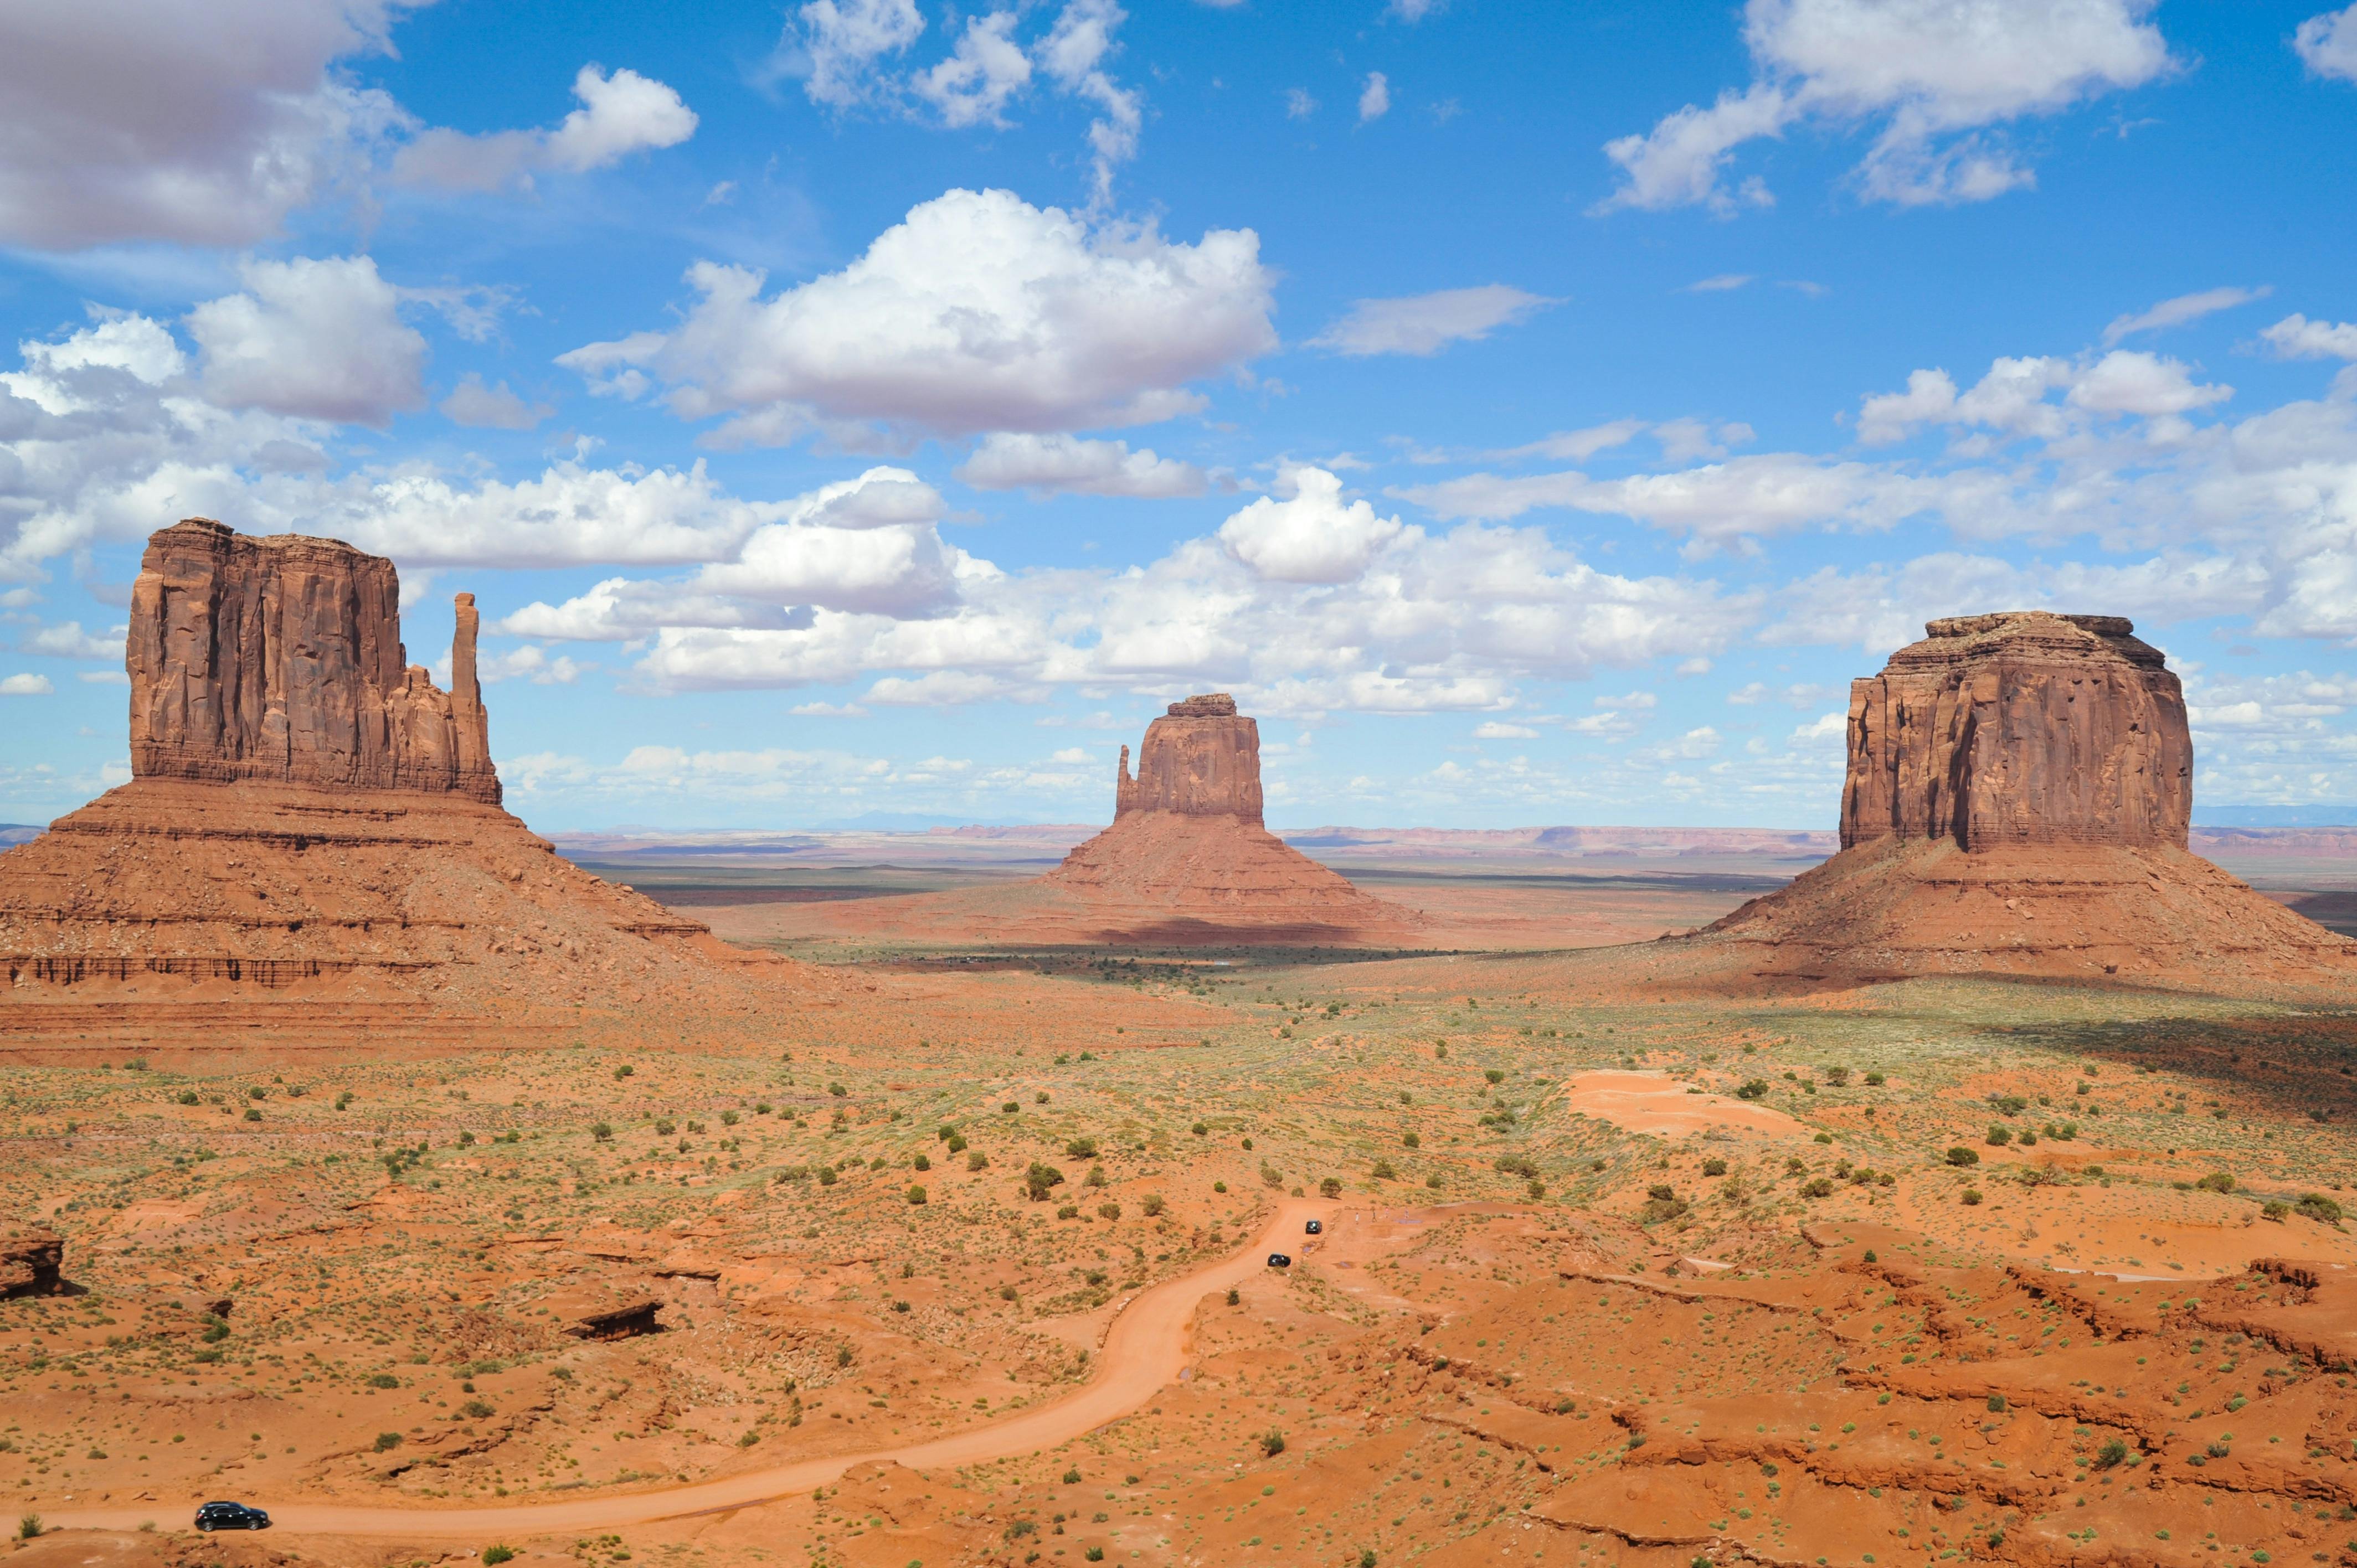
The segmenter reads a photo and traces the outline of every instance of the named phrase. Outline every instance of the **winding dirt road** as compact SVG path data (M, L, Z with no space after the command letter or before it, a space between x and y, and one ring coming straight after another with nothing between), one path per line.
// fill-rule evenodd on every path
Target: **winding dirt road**
M1269 1251L1294 1251L1305 1219L1330 1215L1340 1205L1315 1200L1281 1200L1273 1218L1253 1241L1224 1260L1143 1292L1113 1319L1092 1380L1062 1397L997 1422L932 1440L824 1457L654 1491L544 1504L444 1509L252 1500L268 1509L277 1529L290 1533L484 1541L642 1524L759 1505L823 1487L859 1463L891 1461L918 1470L970 1465L1039 1451L1078 1437L1139 1407L1177 1377L1187 1360L1189 1324L1202 1294L1237 1285L1264 1270ZM47 1515L49 1528L131 1530L157 1515L158 1504L62 1512Z

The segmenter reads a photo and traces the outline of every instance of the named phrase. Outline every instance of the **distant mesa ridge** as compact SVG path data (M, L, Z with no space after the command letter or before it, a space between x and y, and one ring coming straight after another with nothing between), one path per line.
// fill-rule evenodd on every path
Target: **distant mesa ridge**
M2135 638L2126 618L2014 611L1931 621L1926 639L1896 651L1879 674L1852 682L1848 724L1848 765L1842 802L1841 842L1846 849L1887 837L1920 840L1949 838L1970 852L2016 845L2187 846L2191 798L2192 749L2181 685L2159 651Z
M496 805L501 798L477 672L478 613L472 594L457 594L451 693L437 690L425 668L408 664L400 635L398 578L393 563L337 541L294 535L246 537L210 519L194 518L152 534L134 591L125 660L131 680L130 737L134 777L217 781L264 779L332 787L454 793Z

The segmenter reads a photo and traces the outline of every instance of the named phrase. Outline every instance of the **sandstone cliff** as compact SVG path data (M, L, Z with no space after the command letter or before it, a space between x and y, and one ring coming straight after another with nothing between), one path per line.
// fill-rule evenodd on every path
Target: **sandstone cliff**
M2248 994L2347 988L2357 980L2357 945L2302 918L2187 850L2192 752L2179 682L2122 618L2013 612L1932 621L1928 639L1898 651L1879 675L1853 682L1841 825L1843 851L1776 893L1749 902L1695 937L1628 958L1654 982L1718 990L1800 983L1845 984L1937 974L2072 979Z
M1881 673L1852 683L1840 838L1845 849L1887 837L1912 840L1951 839L1971 852L2013 845L2187 846L2191 789L2191 747L2181 687L2158 651L2133 637L2131 622L2122 618L2010 612L1932 621L1926 639L1895 652Z
M399 632L399 587L393 564L338 542L294 535L245 537L210 520L191 519L152 535L135 587L126 656L132 684L130 735L134 777L208 780L265 779L342 788L454 793L495 804L501 799L476 673L477 614L471 595L458 595L451 693L437 691L425 668L408 665Z
M1140 811L1194 816L1228 816L1258 827L1264 821L1257 726L1254 719L1238 714L1232 696L1217 693L1194 696L1168 705L1166 715L1150 723L1139 751L1137 775L1130 777L1128 746L1122 746L1117 772L1116 821Z

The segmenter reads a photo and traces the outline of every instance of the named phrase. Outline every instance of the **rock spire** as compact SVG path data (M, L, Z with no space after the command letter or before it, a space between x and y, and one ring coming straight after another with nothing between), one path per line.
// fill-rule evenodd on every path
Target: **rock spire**
M293 535L247 537L209 519L190 519L152 534L134 591L126 658L131 681L130 736L134 777L216 781L260 779L331 787L453 793L496 805L502 792L490 755L474 652L479 618L470 594L457 595L452 692L438 691L425 668L408 664L400 636L398 580L393 564L336 541Z
M1878 675L1853 681L1847 728L1848 763L1841 811L1841 842L1846 849L1882 839L1949 840L1973 853L2011 846L2187 847L2191 789L2191 746L2181 685L2158 651L2134 637L2131 621L2116 617L2018 611L1933 620L1926 639L1898 650Z

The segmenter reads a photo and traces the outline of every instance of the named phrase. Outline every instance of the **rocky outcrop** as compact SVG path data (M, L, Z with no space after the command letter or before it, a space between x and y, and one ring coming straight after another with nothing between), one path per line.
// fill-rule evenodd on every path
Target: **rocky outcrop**
M1136 813L1159 812L1188 816L1228 816L1258 827L1265 822L1256 721L1238 714L1233 698L1223 693L1193 696L1168 705L1166 714L1150 723L1139 751L1137 776L1129 774L1130 748L1122 746L1117 772L1116 821Z
M398 579L393 563L335 541L292 535L245 537L210 520L190 519L152 535L134 589L127 651L134 777L220 781L262 779L337 788L454 793L494 804L501 799L476 670L477 613L471 595L458 595L451 693L438 691L424 668L408 664L400 635Z
M1974 853L2013 845L2187 846L2191 789L2191 747L2182 689L2159 651L2135 638L2128 619L2105 616L2006 612L1932 621L1925 639L1897 651L1880 674L1853 682L1848 721L1848 766L1842 803L1841 843L1846 849L1884 839L1949 840Z
M55 1294L63 1288L61 1277L63 1241L57 1234L38 1228L0 1229L0 1299Z

